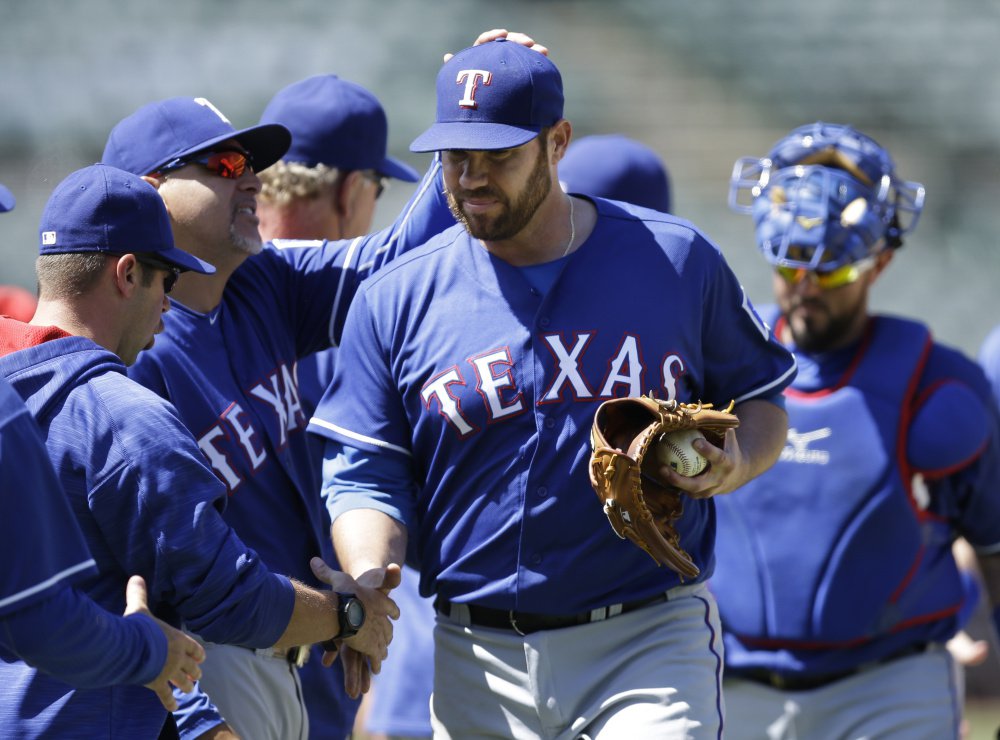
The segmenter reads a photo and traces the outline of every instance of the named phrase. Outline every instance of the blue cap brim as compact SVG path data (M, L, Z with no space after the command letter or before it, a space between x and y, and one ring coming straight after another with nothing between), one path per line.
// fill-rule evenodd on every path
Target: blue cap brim
M278 124L263 124L236 131L227 133L200 143L182 152L171 155L168 159L158 162L151 172L173 160L180 159L208 150L225 141L236 140L252 157L255 171L260 172L281 159L291 146L291 134L285 126Z
M417 182L420 178L419 173L407 164L391 157L386 157L375 169L381 175L407 182Z
M426 152L452 150L490 151L518 147L537 137L542 127L519 127L503 124L482 122L456 121L435 123L409 145L412 152Z
M0 212L6 212L12 210L15 206L16 200L11 191L1 184L0 185Z
M147 253L174 266L183 271L190 271L202 274L213 274L217 271L214 266L189 253L175 247L167 250L158 251Z

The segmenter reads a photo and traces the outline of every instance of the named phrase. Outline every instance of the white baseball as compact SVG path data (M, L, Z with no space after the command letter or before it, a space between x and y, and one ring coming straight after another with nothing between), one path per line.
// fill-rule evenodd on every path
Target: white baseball
M655 447L655 454L661 463L668 466L683 476L690 477L698 475L707 467L708 461L692 447L692 441L704 438L703 434L696 430L679 430L661 436Z

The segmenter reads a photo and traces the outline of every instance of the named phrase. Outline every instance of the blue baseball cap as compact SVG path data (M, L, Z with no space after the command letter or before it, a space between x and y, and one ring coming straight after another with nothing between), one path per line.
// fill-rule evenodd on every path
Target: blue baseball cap
M138 175L150 175L168 163L202 152L233 138L251 155L255 170L260 171L280 159L290 146L291 134L283 125L271 124L236 130L225 116L205 98L176 97L147 104L118 123L110 132L101 162Z
M164 203L156 189L138 176L104 164L95 164L73 172L54 189L43 211L40 227L40 255L98 252L113 254L148 254L181 270L209 274L216 272L213 266L175 246L169 217Z
M410 151L421 152L455 149L468 150L495 150L517 147L535 138L543 128L553 125L562 119L564 99L561 76L555 65L544 55L515 42L500 39L461 50L443 65L437 76L437 106L436 123L411 142Z
M620 134L586 136L572 141L558 167L560 181L565 191L592 195L625 202L669 213L671 206L669 174L660 157L648 146Z
M407 164L387 156L388 124L385 111L375 96L362 86L329 74L310 77L283 88L271 100L261 116L260 124L280 123L290 130L292 137L291 146L281 159L311 167L321 164L343 170L374 170L381 175L415 183L419 178L419 173Z
M0 213L12 210L15 206L16 200L10 190L0 183Z

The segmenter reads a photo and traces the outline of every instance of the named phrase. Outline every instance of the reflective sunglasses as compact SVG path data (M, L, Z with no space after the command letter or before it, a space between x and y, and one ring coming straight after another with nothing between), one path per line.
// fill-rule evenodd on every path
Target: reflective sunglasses
M849 264L827 271L817 271L799 267L778 266L774 269L786 282L795 286L808 277L811 283L824 290L829 290L848 285L857 281L861 276L872 268L875 262L874 258L868 258Z
M372 170L361 170L362 176L374 183L376 186L376 190L375 199L378 200L388 187L387 178Z
M214 174L222 178L235 180L242 176L248 167L252 173L255 167L250 153L233 150L225 151L211 151L188 157L175 159L158 169L158 174L164 174L194 163L200 164Z

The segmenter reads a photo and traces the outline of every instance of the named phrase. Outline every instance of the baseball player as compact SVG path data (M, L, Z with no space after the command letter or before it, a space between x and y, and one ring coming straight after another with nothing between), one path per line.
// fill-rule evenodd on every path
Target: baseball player
M143 177L157 189L168 208L177 241L218 268L212 276L185 274L178 280L158 343L130 369L130 376L172 402L230 496L223 517L270 568L315 586L320 585L308 568L309 559L323 551L326 529L317 470L305 431L308 420L296 379L298 359L338 343L346 311L361 279L404 250L436 233L443 216L434 212L431 195L440 176L440 164L432 164L395 225L379 233L349 240L279 240L263 245L258 231L257 196L262 185L255 171L265 169L288 152L291 137L284 126L271 122L239 131L206 99L180 97L150 103L119 122L109 135L102 160ZM297 667L310 658L308 646L294 655L267 655L229 645L208 644L200 685L239 734L283 740L308 736L309 727ZM178 721L182 737L196 735L202 725L201 698L192 696L183 701ZM343 678L349 695L356 697L368 686L354 675ZM350 732L354 711L343 712L341 734ZM387 588L397 585L391 580L365 585ZM310 659L319 663L322 650Z
M671 213L671 194L669 174L665 165L657 153L644 144L621 134L603 134L583 137L572 141L559 165L559 176L562 187L566 192L592 195L626 202L666 213Z
M153 609L171 623L184 625L205 638L268 651L355 634L348 642L380 661L391 636L389 617L398 614L389 598L342 575L318 570L338 591L312 589L268 571L255 552L242 543L219 515L227 500L225 487L207 466L202 452L169 403L126 377L125 366L153 342L168 304L166 297L182 269L210 276L212 266L175 247L165 206L155 190L136 176L101 164L72 173L55 189L43 212L38 264L39 306L31 324L0 317L0 373L20 394L43 431L49 455L97 567L98 575L85 581L87 595L109 611L122 611L122 587L131 572L145 577ZM71 687L20 662L0 662L0 682L6 688L0 700L0 737L52 736L157 738L168 716L147 690L132 686L74 691ZM363 600L367 618L350 619L354 591Z
M280 123L292 133L292 145L283 158L259 174L262 183L258 204L259 228L263 241L283 239L331 240L354 239L370 231L377 201L388 179L410 183L420 180L419 174L408 165L387 155L388 126L385 111L375 96L363 87L332 74L312 76L283 88L270 100L261 117L260 124ZM318 659L307 662L299 671L312 738L345 737L353 724L359 702L346 696L340 662L328 670ZM304 418L309 419L331 379L337 350L332 348L301 357L295 367ZM411 645L399 641L409 633L408 625L418 617L400 601L399 590L413 591L416 578L404 568L402 584L393 593L402 615L394 627L394 655L410 660ZM454 224L443 201L432 213L441 217L440 225L428 227L436 231ZM317 467L322 458L321 439L310 435ZM334 563L330 538L321 539L324 559ZM330 524L325 508L320 507L321 531L328 532ZM421 198L439 198L440 187ZM426 180L422 187L431 188L433 180Z
M188 636L151 616L146 605L145 583L138 575L129 581L124 620L106 612L75 587L95 575L96 568L51 465L40 432L20 397L5 380L0 379L0 538L5 544L5 569L0 580L0 657L7 661L21 660L72 686L84 688L122 684L141 684L155 691L164 707L172 709L176 704L167 681L187 688L199 676L203 650ZM15 204L14 196L0 183L0 212L10 211Z
M725 626L727 738L804 738L957 738L963 708L952 659L943 644L957 631L964 591L951 548L957 532L977 549L993 603L1000 599L1000 451L989 386L978 367L957 351L935 342L923 323L868 311L869 293L923 210L924 187L900 178L886 149L849 126L819 122L798 128L779 141L765 158L743 158L734 169L730 201L736 209L753 215L758 247L774 270L775 305L762 312L798 361L799 375L785 393L789 422L788 440L776 466L718 504L717 570L711 582Z
M348 572L363 573L401 559L410 545L421 567L421 594L436 597L435 672L432 712L435 736L545 738L718 735L721 731L721 649L714 603L700 578L687 583L611 532L588 482L589 432L596 407L608 397L649 393L680 400L734 399L743 425L721 447L705 446L713 468L699 479L669 478L691 493L680 526L683 542L702 568L710 570L714 525L712 495L738 487L774 461L785 435L784 411L770 400L795 374L792 357L769 337L718 250L691 224L655 212L597 198L569 197L558 187L557 166L572 136L564 116L561 74L544 54L502 38L463 50L446 61L437 78L437 122L411 144L413 151L441 151L447 195L458 224L368 279L360 288L347 320L333 382L309 427L328 438L324 473L338 558Z

